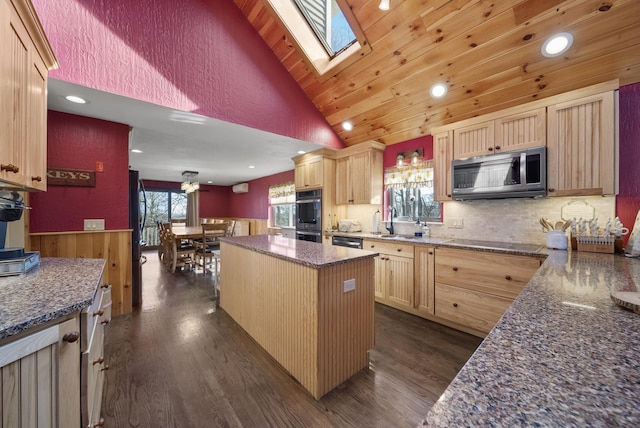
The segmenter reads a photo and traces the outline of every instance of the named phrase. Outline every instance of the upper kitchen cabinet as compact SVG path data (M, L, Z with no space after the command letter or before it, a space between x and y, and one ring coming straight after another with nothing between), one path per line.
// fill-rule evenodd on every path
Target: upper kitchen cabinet
M349 204L382 204L383 176L383 160L384 144L375 142L368 142L352 146L339 151L336 156L336 204L340 205Z
M453 130L449 130L434 134L433 139L434 173L435 177L434 184L434 199L438 201L446 201L451 200L452 193L451 172L451 164L453 157Z
M517 150L545 145L546 120L544 107L529 111L521 111L521 107L501 111L501 117L454 129L454 159L461 159L469 157Z
M321 149L292 158L295 164L294 181L296 191L319 189L334 185L335 163L336 150L330 149Z
M0 80L3 84L0 88L0 121L2 130L0 140L0 178L1 186L29 190L46 190L46 149L47 75L49 70L57 67L57 62L30 0L0 0L0 15L2 19L0 29L3 42L0 48Z
M606 92L575 99L575 92L567 95L566 100L548 107L547 165L548 196L616 195L618 191L618 180L616 94L613 90Z

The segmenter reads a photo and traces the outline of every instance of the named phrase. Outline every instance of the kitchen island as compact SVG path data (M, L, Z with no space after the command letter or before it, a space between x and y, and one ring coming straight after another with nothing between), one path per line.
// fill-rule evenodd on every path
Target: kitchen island
M360 370L369 366L369 350L374 346L374 257L379 253L303 241L272 235L255 235L221 239L221 254L220 305L241 327L277 361L317 400Z
M617 255L549 250L547 259L427 415L422 425L434 427L471 426L640 426L640 316L614 304L610 297L611 291L637 291L640 287L640 260Z

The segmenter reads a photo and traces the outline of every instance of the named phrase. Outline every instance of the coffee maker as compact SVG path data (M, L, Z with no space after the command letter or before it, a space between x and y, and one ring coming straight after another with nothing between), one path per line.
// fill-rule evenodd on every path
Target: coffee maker
M7 229L7 223L20 220L24 210L29 208L24 205L21 195L15 191L0 190L0 276L13 275L24 273L39 265L40 261L40 257L38 252L25 252L23 248L5 248Z

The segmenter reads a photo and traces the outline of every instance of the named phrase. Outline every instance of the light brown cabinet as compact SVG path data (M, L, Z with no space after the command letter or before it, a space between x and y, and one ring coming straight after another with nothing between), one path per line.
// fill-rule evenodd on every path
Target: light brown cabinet
M78 427L80 408L80 360L79 317L77 313L69 319L52 324L45 328L0 346L0 367L2 386L2 400L0 400L0 412L4 426L20 428L61 427Z
M546 133L546 124L545 107L529 111L509 113L512 109L508 109L501 112L506 115L495 119L454 129L453 158L457 159L523 149L545 145Z
M383 172L383 158L384 144L373 142L369 142L351 146L336 153L336 204L340 205L349 204L382 204Z
M434 314L435 288L435 279L434 275L435 259L435 249L432 247L420 246L416 246L414 250L414 263L415 267L414 288L414 308L421 313L429 315Z
M295 186L296 190L309 190L323 187L324 170L323 165L324 160L322 156L318 155L316 156L310 156L296 164L294 173L295 177Z
M547 164L548 196L599 195L615 195L618 191L617 147L616 134L617 124L616 119L615 92L609 91L604 93L563 101L548 107Z
M375 266L375 297L376 301L380 302L399 309L413 309L414 281L414 247L411 245L369 240L363 240L363 249L380 252L380 256L376 257Z
M33 8L30 0L0 0L2 21L0 27L3 43L0 52L0 60L4 66L0 72L0 81L4 82L0 89L0 126L2 130L0 140L0 180L10 187L31 190L46 190L46 91L48 70L57 67L57 62Z
M104 339L105 327L111 320L112 301L111 296L111 285L103 284L97 291L92 305L81 313L81 369L80 375L81 385L80 391L82 427L89 427L100 426L101 416L101 407L105 372L109 367L104 354Z
M451 163L453 159L453 130L449 130L434 135L433 139L434 171L435 178L434 183L434 199L438 201L446 201L451 200L452 190Z
M437 248L434 266L435 276L435 315L482 333L488 333L540 266L542 260L533 257L459 249Z

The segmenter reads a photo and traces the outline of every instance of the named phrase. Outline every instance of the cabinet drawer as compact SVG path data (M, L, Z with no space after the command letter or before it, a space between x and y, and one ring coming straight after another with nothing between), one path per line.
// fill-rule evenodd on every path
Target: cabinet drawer
M94 330L94 326L96 322L109 322L111 318L111 286L108 284L102 284L97 290L93 303L85 310L81 314L81 351L84 352L88 350L90 339L90 335ZM104 308L108 306L108 313L105 313Z
M435 281L438 282L509 298L515 298L540 266L540 259L524 256L501 254L480 251L439 248L436 250L435 265Z
M478 330L487 333L490 331L514 300L479 292L439 283L435 284L435 315Z
M399 257L403 257L414 258L414 249L413 245L401 244L390 242L382 242L378 241L364 240L363 243L363 249L368 250L376 251L382 254L398 256Z

